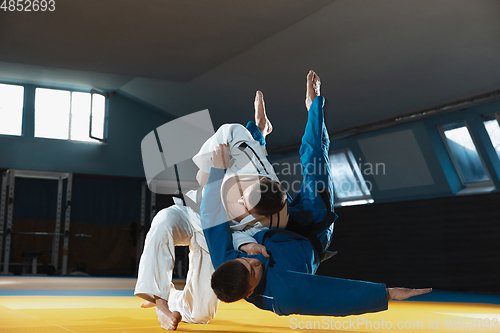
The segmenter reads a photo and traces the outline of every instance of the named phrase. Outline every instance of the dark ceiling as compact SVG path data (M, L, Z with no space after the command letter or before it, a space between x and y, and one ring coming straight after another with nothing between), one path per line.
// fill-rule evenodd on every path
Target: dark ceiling
M332 132L373 122L494 90L500 89L500 0L427 0L411 1L389 0L278 0L271 1L205 0L180 1L166 0L131 1L127 0L56 1L56 10L52 12L0 12L0 81L24 82L115 90L142 100L174 116L180 116L208 108L215 126L228 122L245 122L252 118L253 98L256 89L262 89L275 131L269 138L271 150L299 142L305 119L304 99L304 80L308 69L315 69L322 79L322 91L327 100L327 124Z

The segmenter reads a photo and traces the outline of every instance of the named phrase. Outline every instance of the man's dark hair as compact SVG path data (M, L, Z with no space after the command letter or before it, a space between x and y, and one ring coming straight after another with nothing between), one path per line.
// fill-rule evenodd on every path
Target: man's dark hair
M254 208L257 213L261 215L269 216L280 212L283 208L287 200L287 195L286 191L282 185L278 182L266 177L262 177L259 179L260 187L260 201L256 204Z
M246 297L250 288L249 278L250 280L250 274L247 268L241 263L236 260L229 260L220 265L213 274L211 280L211 286L218 299L224 302L229 303L237 301Z

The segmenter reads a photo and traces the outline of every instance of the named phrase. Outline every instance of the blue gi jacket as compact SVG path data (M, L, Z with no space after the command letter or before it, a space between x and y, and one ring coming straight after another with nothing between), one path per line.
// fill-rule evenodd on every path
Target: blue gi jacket
M220 184L224 175L224 170L213 168L210 173L201 207L201 218L205 237L215 269L227 260L245 257L250 257L258 259L264 267L263 277L251 296L247 300L261 309L272 311L279 315L289 315L293 314L312 315L341 316L386 310L388 302L385 284L381 284L313 275L319 264L318 254L314 249L309 240L295 233L280 229L273 229L261 231L254 236L258 242L267 248L270 258L259 255L250 256L233 248L231 236L224 209L220 201Z
M206 185L201 207L201 221L214 268L229 260L244 257L250 257L258 259L264 267L263 277L251 296L245 300L262 309L272 311L280 315L289 315L294 314L311 315L341 316L386 310L388 305L386 286L382 284L320 276L314 275L319 265L319 250L328 248L333 230L333 223L337 217L333 210L333 199L328 161L329 140L323 120L323 97L317 97L309 110L308 121L300 150L304 181L299 193L290 204L290 223L297 230L317 229L318 243L314 247L310 239L290 231L279 229L264 230L254 235L257 242L267 248L270 258L259 255L248 255L233 248L231 235L224 209L221 202L220 188L225 171L221 169L212 168ZM328 194L329 202L316 193L322 184ZM317 165L325 167L326 172L319 171Z

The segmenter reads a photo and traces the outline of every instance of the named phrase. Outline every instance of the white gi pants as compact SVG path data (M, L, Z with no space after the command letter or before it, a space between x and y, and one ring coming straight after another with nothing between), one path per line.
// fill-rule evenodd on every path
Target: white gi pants
M173 205L158 212L152 222L151 228L147 235L143 253L140 260L138 278L135 291L135 295L154 303L154 295L167 300L170 311L178 311L182 316L182 322L205 324L215 316L219 302L210 285L211 276L214 270L202 231L199 215L189 207ZM189 269L184 290L171 289L172 272L175 261L175 246L189 246Z

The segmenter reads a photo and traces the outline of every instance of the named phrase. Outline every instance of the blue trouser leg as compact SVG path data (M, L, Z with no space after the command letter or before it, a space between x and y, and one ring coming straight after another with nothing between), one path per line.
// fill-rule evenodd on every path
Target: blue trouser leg
M266 145L265 137L262 134L260 130L255 123L256 122L250 121L249 121L246 126L246 128L250 133L254 139L255 140L260 143L264 148Z
M302 199L309 199L313 204L314 208L324 208L324 201L319 199L317 191L323 189L329 194L328 207L332 212L334 207L333 184L329 162L329 146L330 142L328 132L324 123L323 107L324 103L324 98L320 96L313 101L308 114L308 119L299 152L303 175L303 183L301 189Z
M334 222L337 216L333 211L334 200L333 189L333 182L330 170L328 153L329 149L329 136L324 121L323 112L324 98L319 95L313 102L309 111L308 119L299 152L303 176L303 182L299 192L290 204L289 230L297 232L309 238L316 250L320 253L327 249L330 244L333 233Z

